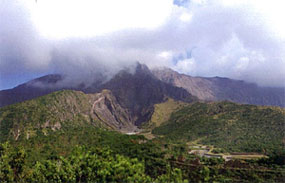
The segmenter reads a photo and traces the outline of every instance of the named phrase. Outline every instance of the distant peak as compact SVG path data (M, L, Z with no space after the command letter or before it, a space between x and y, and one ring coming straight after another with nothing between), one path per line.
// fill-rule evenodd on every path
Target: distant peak
M32 87L45 88L56 87L58 83L62 81L64 78L64 76L59 74L49 74L44 76L43 76L32 80L28 82L17 86L17 87L28 86L30 87L31 85Z
M59 74L48 74L50 75L46 75L39 78L35 79L36 81L40 81L44 83L51 83L49 84L55 83L63 79L63 76Z
M153 74L151 72L147 65L139 63L140 62L137 62L135 68L135 74L141 74L146 75L144 74L151 75Z

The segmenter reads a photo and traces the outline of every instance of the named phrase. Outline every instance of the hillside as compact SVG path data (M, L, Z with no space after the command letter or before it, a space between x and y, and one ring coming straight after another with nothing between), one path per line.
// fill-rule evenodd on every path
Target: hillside
M5 107L0 109L0 123L1 141L13 138L13 139L17 140L21 138L25 138L28 139L40 132L41 133L46 134L52 131L74 127L94 126L109 129L125 132L134 131L136 128L133 123L127 110L121 107L110 91L104 89L101 93L91 94L84 94L83 92L66 90L56 92L31 100Z
M172 113L179 110L180 109L185 106L189 104L181 101L177 101L171 98L168 98L165 102L159 103L154 105L154 111L148 123L144 124L143 128L147 131L159 126L165 122L168 121L171 116Z
M260 107L252 105L242 105L229 102L219 102L217 103L197 103L187 106L172 114L169 120L160 126L154 129L153 133L157 135L162 135L167 139L174 142L181 141L188 142L195 141L203 144L216 146L232 152L238 151L241 152L255 152L270 153L284 150L285 110L277 107Z
M192 95L197 97L201 100L206 101L220 101L227 100L238 103L246 104L263 105L278 106L285 107L285 88L279 88L261 87L254 84L239 80L235 80L227 78L217 77L208 78L206 77L194 77L176 72L168 68L162 68L160 69L153 69L152 72L156 77L162 81L173 85L174 86L181 87L187 90Z

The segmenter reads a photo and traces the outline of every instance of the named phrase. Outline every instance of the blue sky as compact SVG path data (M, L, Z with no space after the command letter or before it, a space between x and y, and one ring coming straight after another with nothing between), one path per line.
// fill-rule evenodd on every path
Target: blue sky
M218 76L244 80L264 86L284 86L285 60L285 24L283 20L285 2L277 0L183 0L123 0L119 1L113 0L99 1L87 0L83 2L78 0L38 0L36 4L35 1L3 0L0 9L0 90L10 88L37 77L50 73L61 73L69 76L70 80L77 82L87 81L99 72L109 78L121 69L138 61L146 64L150 67L169 67L179 72L195 76L203 76L207 77Z

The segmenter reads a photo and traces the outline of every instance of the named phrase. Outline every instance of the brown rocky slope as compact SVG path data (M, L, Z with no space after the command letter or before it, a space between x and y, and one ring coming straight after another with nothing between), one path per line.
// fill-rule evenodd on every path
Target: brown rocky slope
M162 81L173 85L174 86L181 87L187 90L192 95L197 97L201 100L208 101L217 101L228 100L234 102L247 104L264 105L278 106L285 107L285 88L280 88L260 87L255 84L249 83L239 80L235 80L226 78L216 77L209 78L203 77L194 77L187 75L179 73L168 68L160 68L158 69L153 69L152 72L156 77Z

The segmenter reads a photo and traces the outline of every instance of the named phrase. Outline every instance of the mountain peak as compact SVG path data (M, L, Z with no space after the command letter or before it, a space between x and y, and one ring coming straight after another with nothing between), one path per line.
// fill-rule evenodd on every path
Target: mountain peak
M139 62L137 62L136 65L136 69L139 70L149 70L148 66Z
M64 76L59 74L48 74L50 75L46 75L35 79L30 81L23 85L25 85L35 87L44 88L53 87L57 84L64 79Z
M138 75L143 74L151 75L151 72L147 65L139 63L140 62L137 62L135 68L135 73L133 74L140 74Z

